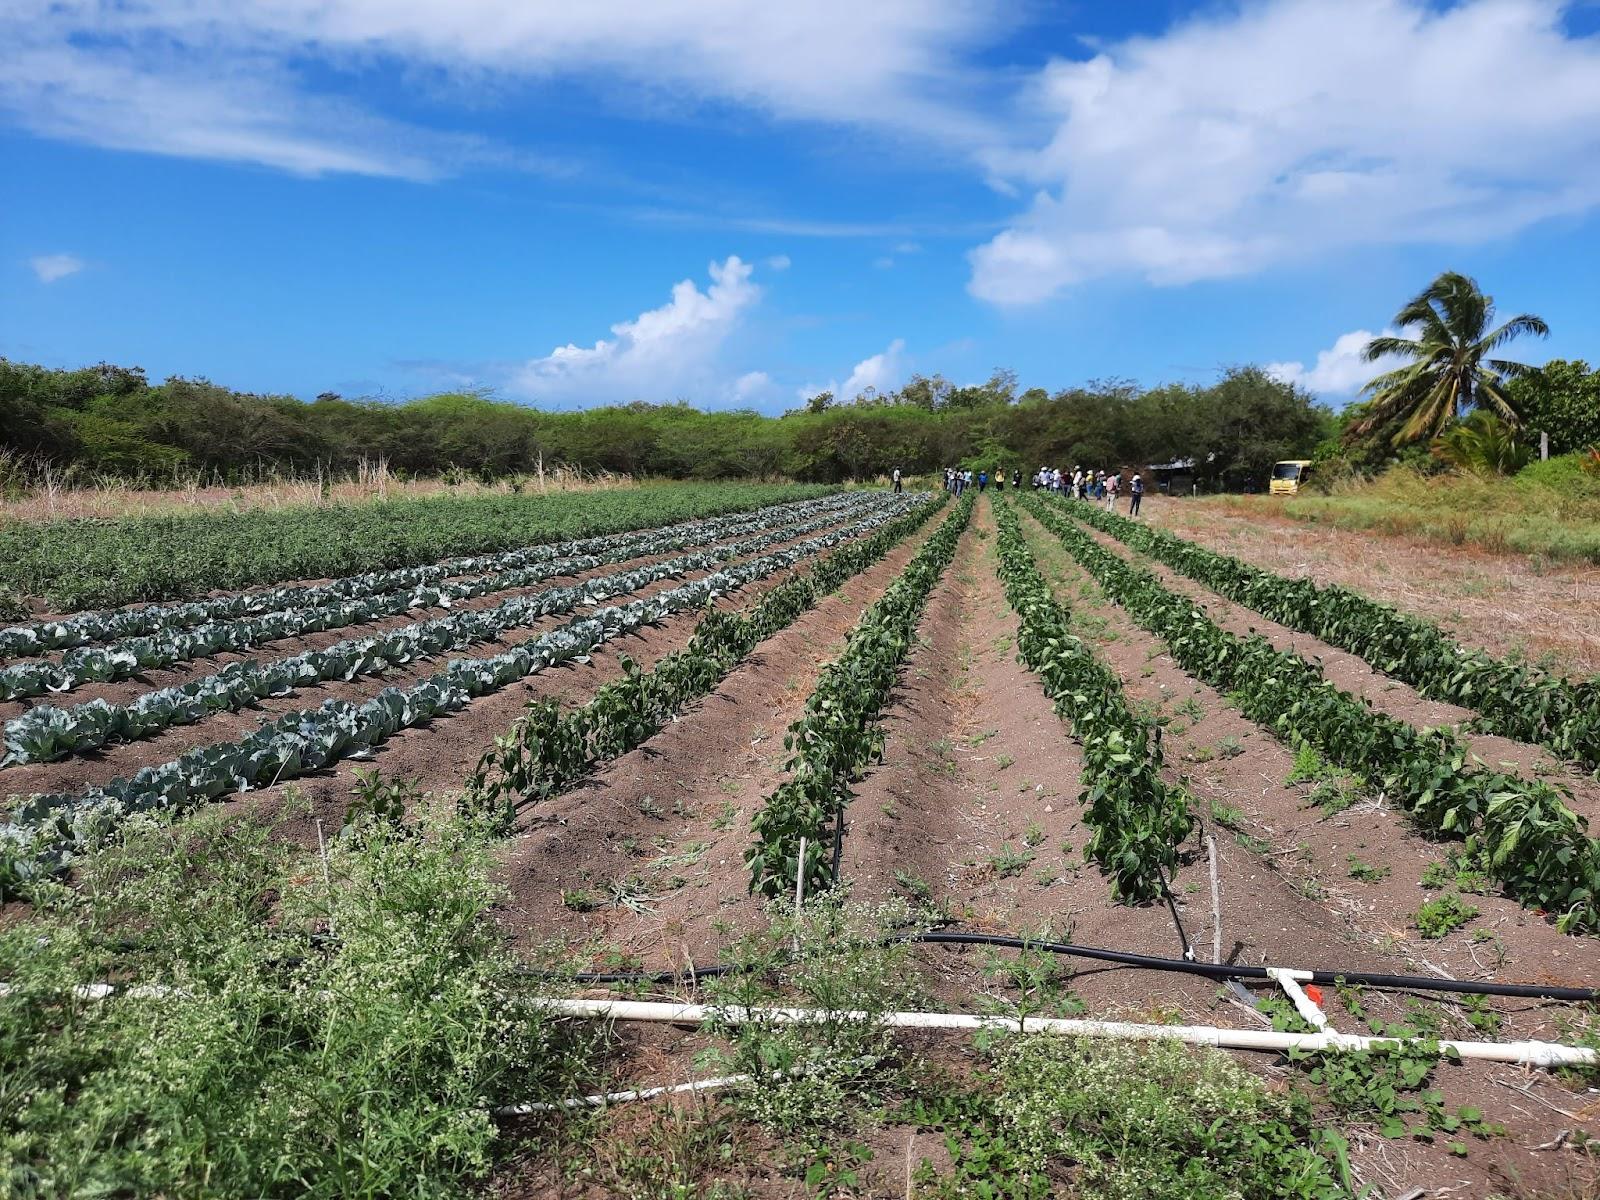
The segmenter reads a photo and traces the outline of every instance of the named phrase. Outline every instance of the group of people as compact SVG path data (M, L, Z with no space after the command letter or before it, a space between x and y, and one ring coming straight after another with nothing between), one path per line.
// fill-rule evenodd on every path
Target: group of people
M980 469L975 472L969 468L947 467L944 472L944 484L945 490L957 496L961 495L966 489L976 485L980 492L986 491L991 484L999 491L1003 491L1007 483L1006 473L1002 467L991 474L987 469ZM1011 486L1020 491L1021 483L1020 471L1014 470L1011 475Z
M1075 466L1069 475L1058 468L1040 467L1030 482L1035 490L1047 490L1068 495L1084 501L1103 501L1108 511L1114 510L1117 497L1123 490L1121 473L1085 470ZM997 491L1003 491L1007 481L1005 469L998 469L992 474L985 469L947 467L944 471L944 488L956 497L975 484L981 493L993 484ZM1138 516L1145 487L1141 475L1135 472L1126 486L1129 516ZM1010 485L1020 492L1022 483L1020 470L1012 470ZM901 491L901 474L898 467L892 473L894 491Z
M1123 490L1121 474L1116 472L1090 471L1075 466L1069 475L1058 468L1041 467L1032 479L1035 490L1047 490L1068 495L1083 501L1104 502L1107 511L1114 511L1117 497ZM1139 514L1145 487L1141 474L1135 472L1127 484L1128 510L1131 517Z

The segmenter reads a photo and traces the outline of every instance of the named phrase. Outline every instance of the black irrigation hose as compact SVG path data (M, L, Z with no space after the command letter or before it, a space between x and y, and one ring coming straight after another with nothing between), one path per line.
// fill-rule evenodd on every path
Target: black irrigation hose
M1038 941L1005 935L936 931L893 937L887 941L932 944L982 945L1015 949L1027 949L1118 964L1131 967L1191 974L1221 981L1233 979L1269 980L1268 968L1229 964L1210 964L1065 943ZM1312 970L1310 982L1387 989L1585 1002L1600 1002L1600 990L1539 984L1520 984L1451 980L1357 971ZM740 965L720 964L659 973L604 972L571 975L531 970L526 973L552 979L564 979L583 984L620 983L665 984L727 975L746 969Z

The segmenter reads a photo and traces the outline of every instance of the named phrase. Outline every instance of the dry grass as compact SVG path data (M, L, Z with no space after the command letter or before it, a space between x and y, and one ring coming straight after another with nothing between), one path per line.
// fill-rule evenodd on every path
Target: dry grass
M445 494L462 497L580 491L626 486L634 482L630 476L603 472L584 472L562 467L485 482L469 475L458 478L404 479L396 476L382 458L360 463L354 473L341 477L284 478L235 486L196 478L181 486L148 488L110 477L83 484L46 465L29 468L27 484L0 499L0 522L38 522L79 518L109 519L217 510L240 512L424 497ZM0 476L20 477L15 458L0 450Z
M1348 530L1370 530L1444 546L1469 547L1497 554L1521 554L1547 560L1600 563L1600 476L1554 459L1511 478L1473 475L1428 476L1396 468L1377 479L1343 484L1326 496L1307 495L1280 502L1284 514L1302 521ZM1266 498L1235 497L1229 511L1249 511L1242 503ZM1553 470L1541 477L1544 466Z

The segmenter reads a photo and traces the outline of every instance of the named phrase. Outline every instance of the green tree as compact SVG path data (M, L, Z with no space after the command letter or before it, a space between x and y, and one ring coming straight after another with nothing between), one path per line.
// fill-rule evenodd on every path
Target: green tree
M1548 433L1551 455L1560 455L1600 445L1600 370L1591 370L1585 361L1552 360L1540 368L1513 380L1506 390L1534 441L1539 432Z
M1372 399L1367 416L1350 428L1356 438L1398 421L1390 442L1397 445L1440 434L1474 406L1486 408L1514 427L1521 421L1506 392L1506 382L1534 370L1524 364L1490 356L1521 335L1548 336L1548 326L1540 317L1522 313L1494 327L1493 299L1483 293L1474 280L1457 272L1444 272L1397 313L1394 321L1399 328L1417 330L1416 338L1388 335L1372 338L1363 354L1369 363L1391 355L1411 360L1408 365L1378 376L1365 386Z

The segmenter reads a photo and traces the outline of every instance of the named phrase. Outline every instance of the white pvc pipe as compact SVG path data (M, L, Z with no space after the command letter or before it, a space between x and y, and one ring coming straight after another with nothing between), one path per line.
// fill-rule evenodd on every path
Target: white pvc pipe
M1294 1004L1300 1016L1317 1030L1321 1031L1329 1028L1327 1016L1302 988L1300 984L1302 980L1308 982L1314 977L1311 972L1269 966L1266 973L1279 984Z
M1360 1051L1422 1040L1345 1035L1329 1029L1312 1034L1200 1026L1145 1024L1096 1020L914 1012L829 1012L795 1008L715 1008L707 1005L598 999L549 998L536 1001L549 1012L572 1016L699 1025L713 1019L737 1024L753 1021L800 1023L827 1020L875 1021L887 1027L945 1029L1010 1029L1025 1033L1062 1033L1080 1037L1151 1041L1169 1039L1196 1045L1275 1052L1339 1050ZM1501 1043L1443 1040L1436 1043L1441 1051L1453 1051L1464 1058L1550 1067L1596 1064L1597 1056L1593 1049L1539 1041Z
M711 1090L748 1082L752 1076L743 1074L701 1080L673 1086L661 1086L638 1090L595 1094L553 1102L528 1103L497 1108L493 1111L495 1116L513 1116L584 1107L602 1107L610 1104L655 1098L666 1095Z

